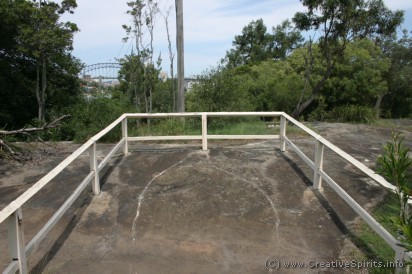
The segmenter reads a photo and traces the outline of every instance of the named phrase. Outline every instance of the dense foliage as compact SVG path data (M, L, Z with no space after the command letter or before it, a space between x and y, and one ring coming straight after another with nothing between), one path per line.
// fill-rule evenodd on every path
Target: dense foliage
M75 0L63 0L58 4L52 1L44 1L40 4L36 2L20 0L11 1L5 0L0 0L0 58L0 126L8 129L22 127L36 117L43 122L47 116L53 116L59 114L63 107L74 101L79 91L79 81L77 77L80 67L80 62L71 55L73 33L77 31L76 25L69 22L60 22L60 15L66 12L71 12L76 6Z
M412 113L412 38L408 36L407 30L404 30L402 38L396 41L395 39L390 39L383 44L387 46L385 53L391 60L390 70L387 76L388 91L382 103L383 104L383 108L387 113L383 113L388 117L411 117Z
M300 32L295 30L289 20L282 22L282 24L273 29L273 34L268 33L265 25L262 19L255 21L253 21L243 28L242 35L236 35L232 45L235 47L227 52L226 57L223 61L228 64L226 66L232 68L240 65L249 64L272 59L274 60L283 59L294 49L300 46L303 38Z
M325 120L363 122L369 122L379 117L412 117L412 104L411 77L406 76L411 73L412 57L412 41L405 29L402 39L397 39L397 31L403 19L403 11L391 11L379 0L373 1L301 1L308 11L295 14L293 19L294 25L288 20L275 27L269 32L262 19L253 21L244 28L241 35L235 36L232 49L227 52L221 67L204 72L198 79L198 84L188 95L188 110L227 111L238 109L260 111L285 111L298 118L302 117L313 120ZM303 41L303 31L309 39ZM231 89L236 88L236 92Z
M126 112L134 112L133 107L130 103L129 98L122 93L114 91L110 93L110 97L105 94L97 94L91 99L80 98L76 103L65 110L71 114L71 119L61 127L57 133L57 138L60 139L73 140L79 142L83 142L87 140L107 126L117 118ZM112 141L120 138L120 130L116 129L106 136L107 139Z
M244 27L241 34L234 37L232 48L228 50L220 65L209 69L197 77L196 82L186 93L186 111L283 111L304 119L361 122L369 122L378 117L412 117L412 41L406 29L399 39L396 34L403 19L403 11L390 11L381 0L365 1L311 1L303 0L306 11L298 13L291 19L271 28L266 27L262 19L254 20ZM14 129L50 120L63 114L70 114L71 118L62 128L54 133L54 138L68 140L86 138L124 112L173 112L176 108L176 83L174 79L163 81L159 78L161 58L153 55L156 43L153 28L158 16L162 15L166 22L168 13L162 12L156 0L138 0L128 2L131 24L123 26L127 35L126 39L134 39L134 52L120 59L122 66L119 75L120 85L110 90L100 87L97 83L86 97L81 94L81 83L77 76L82 64L71 55L73 34L78 30L75 24L61 21L61 14L75 12L76 0L52 1L0 0L0 128ZM169 57L172 65L174 56L170 45ZM94 127L91 123L92 119L97 121Z
M411 50L410 44L401 43L397 40L392 41L394 51L386 52L371 39L362 39L349 43L344 53L336 64L319 92L322 96L318 97L312 106L302 113L305 117L317 120L332 120L362 122L371 122L380 111L382 117L409 117L412 113L410 109L412 96L410 78L406 76L411 68L411 60L405 53ZM241 65L231 68L225 66L207 71L198 78L199 83L188 94L187 101L188 111L222 111L241 110L264 111L284 111L288 113L292 113L299 101L304 101L311 97L311 84L305 81L308 65L304 55L308 45L304 45L294 51L283 60L269 60ZM321 55L319 48L315 43L311 49L314 59L311 64L311 77L315 82L323 77L323 65L321 60L315 57ZM338 112L347 112L345 116L336 117ZM403 37L401 41L411 39Z

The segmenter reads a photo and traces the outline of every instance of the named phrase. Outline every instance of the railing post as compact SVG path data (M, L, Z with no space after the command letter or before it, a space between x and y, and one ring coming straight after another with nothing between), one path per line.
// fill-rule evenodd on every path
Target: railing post
M404 252L407 250L403 249L405 248L399 247L395 250L395 259L396 269L395 273L404 273L405 270L407 274L408 272L409 274L409 265L406 265L405 261L405 257L409 256L408 255L408 253ZM402 266L406 266L407 267L402 267Z
M201 120L202 118L202 149L203 151L207 151L208 147L207 142L207 117L206 113L202 113Z
M314 174L314 178L313 183L314 189L319 189L323 186L321 184L322 182L322 178L319 173L319 170L322 170L323 166L323 160L324 144L317 140L316 142L315 155L315 161Z
M97 161L96 144L96 142L94 142L92 146L89 149L90 166L90 170L94 172L94 179L92 183L92 188L95 195L98 195L100 192L100 186L99 173Z
M23 219L21 207L8 217L8 239L10 256L13 261L18 261L19 267L19 273L28 273L27 265L27 261L25 251L24 235L23 226Z
M280 150L283 152L287 151L286 150L286 145L285 141L286 133L286 127L287 121L285 117L283 116L281 116L280 121L280 135L279 133L280 141Z
M122 138L125 138L125 144L124 142L123 152L125 156L128 152L128 132L127 121L127 117L125 117L122 121Z

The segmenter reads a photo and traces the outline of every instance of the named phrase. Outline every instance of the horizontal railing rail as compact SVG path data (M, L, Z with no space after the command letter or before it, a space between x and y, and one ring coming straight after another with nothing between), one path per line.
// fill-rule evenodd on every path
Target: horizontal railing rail
M317 190L321 189L323 180L379 235L390 245L395 252L395 260L403 260L406 255L405 249L400 246L400 242L384 228L323 170L323 153L325 146L382 186L392 191L396 190L395 186L389 183L382 177L342 150L296 120L283 112L196 112L194 113L125 113L104 129L96 134L15 200L0 211L0 222L8 221L8 248L12 261L3 273L28 272L27 263L27 258L39 245L42 240L91 182L93 191L97 196L100 192L100 178L99 173L119 149L123 147L123 154L127 154L129 142L138 141L179 140L201 140L203 150L208 150L208 140L219 139L280 139L280 151L285 151L287 144L313 171L313 188ZM36 235L25 246L23 223L22 208L25 203L37 193L70 164L85 152L89 152L90 166L90 171L76 189ZM128 136L128 119L157 118L166 118L168 117L197 117L201 119L202 135L166 136ZM280 117L279 135L209 135L207 128L208 117L243 117L241 116L274 117ZM288 122L299 128L315 139L315 157L313 161L298 148L286 135L286 126ZM118 125L121 125L122 138L98 164L98 162L95 143Z
M21 273L28 273L27 262L27 258L33 251L37 249L40 243L57 223L79 196L91 181L93 181L92 188L95 194L99 194L100 190L99 173L104 167L112 155L123 145L124 151L127 149L125 132L126 132L125 116L122 115L107 127L91 138L43 177L16 199L0 211L0 224L6 220L8 223L8 248L12 261L2 273L15 273L18 271ZM81 155L87 151L89 152L90 164L90 171L80 184L64 203L60 207L49 220L29 242L25 247L24 242L24 235L22 209L24 204ZM97 163L96 142L120 123L122 123L122 130L123 134L122 138L119 142L107 155L99 164Z
M319 190L322 186L322 180L328 183L329 186L361 217L395 252L395 261L402 261L409 258L410 254L406 249L401 246L401 242L390 233L380 224L337 183L323 170L324 147L328 148L346 161L351 164L370 178L385 188L392 192L396 191L396 187L388 182L381 176L350 155L298 121L287 114L282 114L289 122L298 127L315 139L315 160L313 161L285 136L285 141L293 150L314 172L313 183L313 188ZM400 271L399 267L396 271Z

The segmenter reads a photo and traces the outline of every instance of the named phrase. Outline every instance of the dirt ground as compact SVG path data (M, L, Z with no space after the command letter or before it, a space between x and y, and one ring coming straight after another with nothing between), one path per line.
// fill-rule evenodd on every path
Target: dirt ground
M276 271L273 266L282 265L279 273L335 273L354 269L309 268L308 262L352 261L353 255L360 252L347 235L347 228L358 220L356 214L326 185L322 193L311 189L313 174L293 151L280 152L278 141L253 141L249 142L211 142L208 151L202 152L199 143L179 144L166 144L134 143L129 154L125 157L118 155L111 160L101 179L102 193L96 197L87 189L42 243L38 251L29 256L29 267L33 273L268 273ZM52 181L23 208L26 243L33 237L87 174L89 166L88 155L83 155ZM78 147L71 143L61 143L51 147L43 147L44 153L23 164L3 163L0 167L0 210L18 196ZM391 129L378 126L318 123L310 126L327 139L373 169L384 144L390 140ZM328 150L325 150L324 169L360 204L369 209L381 201L386 191ZM0 224L0 267L5 268L9 262L5 224ZM314 141L302 135L291 135L291 139L313 160ZM412 147L412 120L402 120L393 122L402 132L408 146ZM306 262L306 269L285 269L286 262ZM98 156L101 160L113 145L100 144Z

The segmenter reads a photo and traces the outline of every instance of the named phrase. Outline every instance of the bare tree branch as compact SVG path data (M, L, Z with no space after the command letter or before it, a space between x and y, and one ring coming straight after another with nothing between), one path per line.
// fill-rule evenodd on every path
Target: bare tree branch
M42 127L20 128L22 129L8 131L4 130L0 130L0 135L7 135L24 134L42 131L60 126L60 122L64 119L70 116L71 115L64 115L60 117L49 123L44 124ZM0 143L2 146L3 144Z
M11 155L15 154L15 153L10 146L7 145L4 141L0 139L0 149L1 151L3 147L4 148L6 152L6 153L13 154Z

